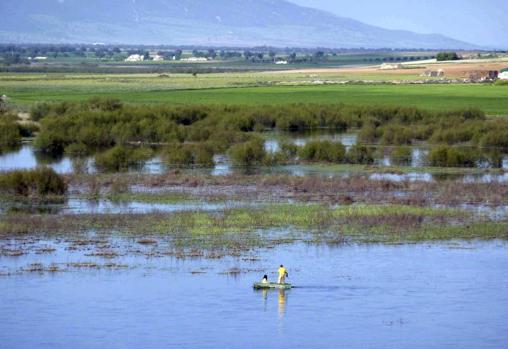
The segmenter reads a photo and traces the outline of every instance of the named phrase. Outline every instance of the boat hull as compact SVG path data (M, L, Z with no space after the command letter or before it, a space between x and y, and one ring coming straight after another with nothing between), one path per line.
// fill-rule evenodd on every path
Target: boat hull
M254 283L253 288L256 289L280 289L287 290L292 288L292 285L290 284L284 283L286 284L270 283Z

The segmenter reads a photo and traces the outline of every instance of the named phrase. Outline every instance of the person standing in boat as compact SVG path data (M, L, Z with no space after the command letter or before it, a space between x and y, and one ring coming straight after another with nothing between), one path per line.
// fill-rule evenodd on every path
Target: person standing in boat
M266 284L270 283L268 281L268 276L266 275L265 274L261 282L262 284Z
M287 271L283 265L281 264L278 270L278 284L285 284L285 278L289 276L288 275Z

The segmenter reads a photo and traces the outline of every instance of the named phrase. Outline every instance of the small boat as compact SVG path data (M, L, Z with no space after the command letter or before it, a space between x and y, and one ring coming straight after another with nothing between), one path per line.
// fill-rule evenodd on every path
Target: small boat
M292 288L292 285L287 283L282 284L276 283L265 283L257 282L259 283L254 283L253 288L256 289L277 289L288 290Z

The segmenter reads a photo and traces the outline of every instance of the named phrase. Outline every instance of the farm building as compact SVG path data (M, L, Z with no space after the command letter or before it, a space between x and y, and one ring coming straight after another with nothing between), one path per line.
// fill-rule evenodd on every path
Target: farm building
M498 74L498 79L503 80L508 80L508 68L504 68L506 69L502 69L499 75Z
M498 79L499 73L498 71L492 70L476 70L478 71L473 71L467 72L466 77L466 79L471 80L469 81L477 82L492 81Z
M403 69L403 65L399 63L400 64L390 64L384 63L378 68L381 70L390 70Z
M132 54L134 55L130 55L127 59L126 57L125 62L137 62L144 61L144 56L142 55L136 54Z
M288 63L288 61L284 60L279 60L275 62L275 64L280 65L287 65Z
M434 70L428 70L424 72L421 76L426 77L444 77L445 75L444 71L441 69L433 71Z
M155 61L164 61L164 57L160 55L156 54L156 55L151 56L152 60Z

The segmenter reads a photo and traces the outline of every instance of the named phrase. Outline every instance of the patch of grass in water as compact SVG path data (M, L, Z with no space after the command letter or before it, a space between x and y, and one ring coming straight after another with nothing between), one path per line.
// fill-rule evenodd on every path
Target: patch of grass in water
M64 236L85 231L95 231L111 235L126 234L141 238L169 237L174 245L182 248L225 249L229 252L298 241L307 241L317 243L340 243L346 241L366 243L391 243L462 239L508 239L508 220L496 222L490 221L479 221L480 217L473 215L467 211L456 209L393 205L360 205L333 207L314 204L272 204L253 208L238 208L215 212L181 212L169 214L79 215L48 216L40 215L5 215L0 223L0 236L7 237L35 234L59 235Z
M139 202L143 203L164 204L176 204L192 202L196 202L198 198L196 198L190 194L181 192L177 193L173 192L155 193L141 192L126 192L122 193L114 194L108 196L108 199L115 201L124 202Z

